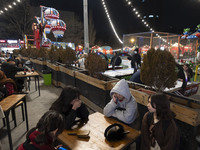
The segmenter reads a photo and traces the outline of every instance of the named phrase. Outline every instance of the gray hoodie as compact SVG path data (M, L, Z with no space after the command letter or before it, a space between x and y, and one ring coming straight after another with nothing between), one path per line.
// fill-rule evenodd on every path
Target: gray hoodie
M111 101L104 107L104 115L108 117L110 117L112 116L117 118L123 122L127 124L130 124L136 119L137 115L137 103L134 97L131 95L128 84L124 79L122 79L114 86L110 93L111 97L112 97L113 93L117 93L125 97L123 101L118 101L116 105L112 98ZM120 110L116 108L124 108L124 110Z

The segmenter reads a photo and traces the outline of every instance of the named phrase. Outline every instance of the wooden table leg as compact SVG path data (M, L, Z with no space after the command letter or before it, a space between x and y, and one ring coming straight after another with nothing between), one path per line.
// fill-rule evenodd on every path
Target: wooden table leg
M6 121L7 131L9 143L10 150L13 150L12 140L10 128L9 117L9 115L10 111L6 111L8 112L4 112L5 114Z
M26 98L25 96L23 100L25 108L25 114L26 122L27 132L29 129L28 118L27 109Z

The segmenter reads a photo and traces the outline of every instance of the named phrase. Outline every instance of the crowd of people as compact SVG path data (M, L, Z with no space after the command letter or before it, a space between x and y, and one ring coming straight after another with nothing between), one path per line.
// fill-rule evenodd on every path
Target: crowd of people
M141 130L141 142L136 144L140 144L139 148L142 150L177 150L179 147L180 137L179 132L174 119L175 115L170 108L170 103L167 96L162 93L157 93L149 96L148 103L147 107L149 111L145 114L142 120L142 123L136 127L137 121L139 117L137 103L135 97L131 95L128 85L127 81L122 79L114 86L110 92L111 100L104 108L103 112L105 116L114 118L138 130ZM60 145L56 142L56 137L65 129L72 129L74 125L79 124L86 124L88 120L89 112L87 107L80 99L81 93L78 88L71 86L66 86L62 91L60 95L51 106L47 112L41 117L35 127L34 127L27 133L26 137L26 141L19 146L16 150L54 150L59 149Z

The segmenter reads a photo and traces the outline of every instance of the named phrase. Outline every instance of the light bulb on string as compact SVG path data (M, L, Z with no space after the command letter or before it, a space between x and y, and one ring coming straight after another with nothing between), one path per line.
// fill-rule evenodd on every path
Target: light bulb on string
M121 39L119 37L112 22L109 14L107 10L107 13L106 14L111 26L114 33L118 40L121 44L123 43ZM104 7L105 13L107 9L106 4L104 1L105 0L102 0L102 4ZM103 4L103 2L104 2L104 3Z

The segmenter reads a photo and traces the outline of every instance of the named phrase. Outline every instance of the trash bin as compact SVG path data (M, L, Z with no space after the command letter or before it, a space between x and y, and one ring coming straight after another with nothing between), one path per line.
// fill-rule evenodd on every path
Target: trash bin
M50 70L42 70L44 82L44 85L51 85L52 81L52 75Z

